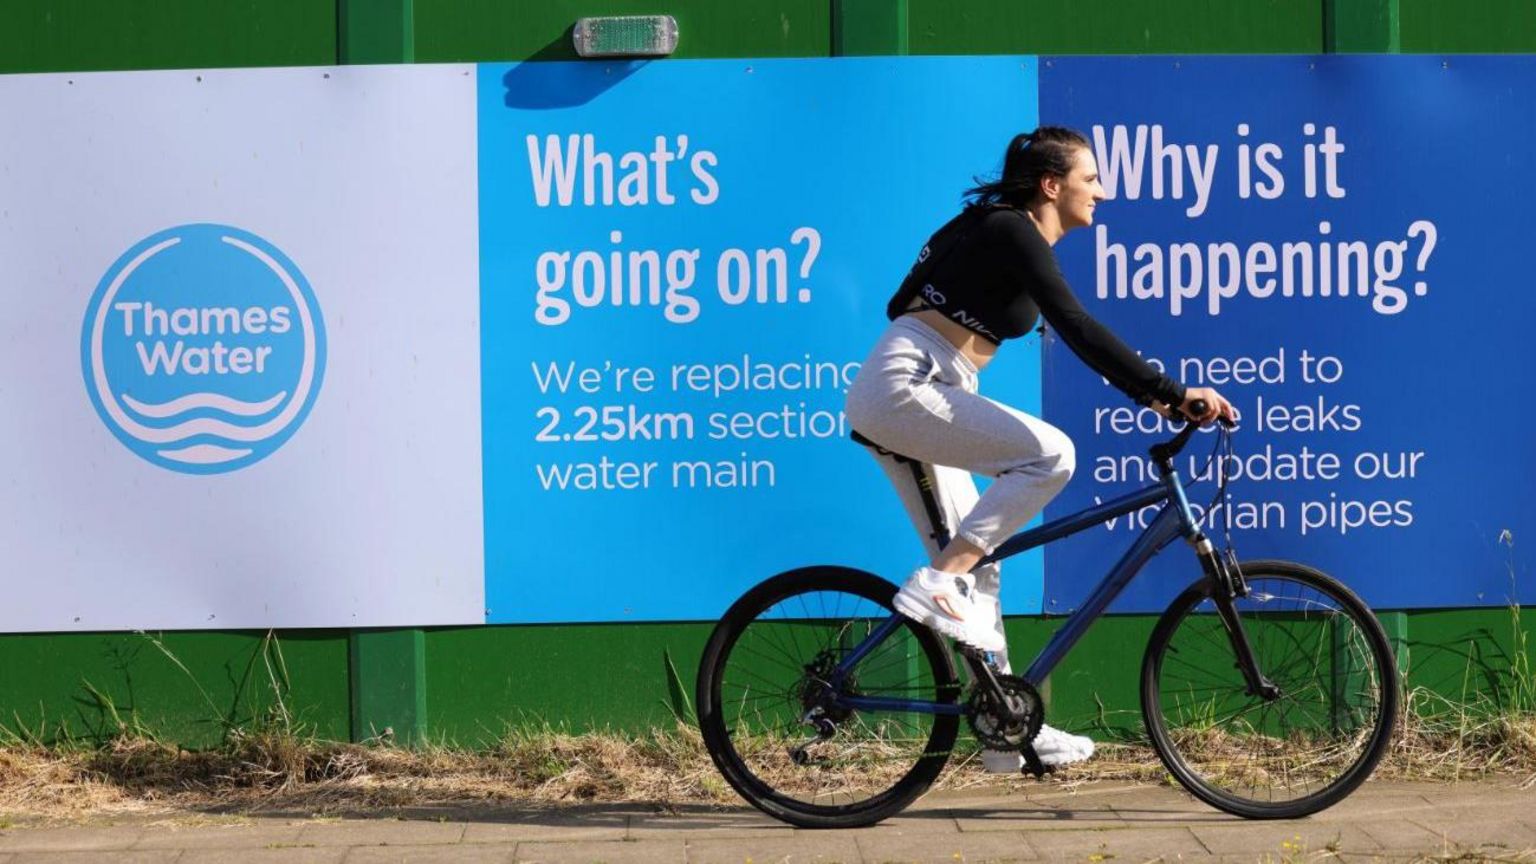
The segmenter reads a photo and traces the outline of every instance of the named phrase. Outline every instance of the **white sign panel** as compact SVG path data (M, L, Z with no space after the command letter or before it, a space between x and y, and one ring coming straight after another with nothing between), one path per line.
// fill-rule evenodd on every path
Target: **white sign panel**
M427 625L484 621L475 90L470 65L0 76L0 493L0 631Z

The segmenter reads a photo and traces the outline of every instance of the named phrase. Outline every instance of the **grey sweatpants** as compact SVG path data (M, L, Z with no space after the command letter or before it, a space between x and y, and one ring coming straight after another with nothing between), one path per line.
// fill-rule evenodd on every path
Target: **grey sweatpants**
M938 332L912 316L902 316L889 325L862 366L847 394L845 411L851 427L884 448L927 464L934 492L950 535L967 540L988 554L1040 512L1067 483L1075 467L1075 448L1065 433L1038 418L978 395L976 367ZM932 561L939 551L914 473L891 457L876 455L877 462L891 480ZM994 564L976 571L977 589L996 597L1000 592L1000 568ZM995 478L984 494L978 495L972 473ZM1006 672L1006 653L997 660ZM1000 605L995 627L1002 630Z

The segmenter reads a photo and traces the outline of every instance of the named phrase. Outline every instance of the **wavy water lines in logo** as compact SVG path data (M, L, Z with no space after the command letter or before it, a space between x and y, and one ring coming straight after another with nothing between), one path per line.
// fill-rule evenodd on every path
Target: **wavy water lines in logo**
M324 323L311 288L300 270L276 247L252 233L225 225L195 224L164 230L134 245L109 268L92 297L83 327L81 349L86 388L99 415L123 445L154 464L186 473L207 474L236 470L265 458L287 441L307 417L322 384L326 347Z

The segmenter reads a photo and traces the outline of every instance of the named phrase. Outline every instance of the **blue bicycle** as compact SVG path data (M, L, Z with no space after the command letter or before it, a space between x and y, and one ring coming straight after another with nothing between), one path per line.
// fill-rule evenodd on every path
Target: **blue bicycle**
M1176 539L1185 538L1196 555L1200 574L1162 613L1141 662L1141 706L1150 741L1168 771L1195 796L1220 809L1247 818L1297 818L1334 805L1366 780L1388 748L1399 697L1395 661L1384 631L1370 609L1343 584L1312 568L1277 560L1243 562L1212 544L1195 516L1173 462L1197 427L1191 422L1171 440L1150 448L1160 483L1011 537L982 563L999 560L1151 505L1164 506L1111 572L1059 629L1022 676L1000 674L986 653L960 647L972 683L957 678L954 654L939 635L893 611L894 584L867 572L836 566L810 566L774 576L750 590L728 609L706 645L697 682L697 710L704 742L721 774L750 804L779 819L801 827L854 827L875 823L902 810L932 785L950 756L963 718L982 746L1021 751L1027 772L1044 772L1031 744L1045 716L1037 687L1150 558ZM925 501L941 545L948 540L931 491ZM1230 431L1221 428L1216 447L1230 456ZM1218 483L1218 500L1226 500L1225 470ZM927 466L906 460L922 478Z

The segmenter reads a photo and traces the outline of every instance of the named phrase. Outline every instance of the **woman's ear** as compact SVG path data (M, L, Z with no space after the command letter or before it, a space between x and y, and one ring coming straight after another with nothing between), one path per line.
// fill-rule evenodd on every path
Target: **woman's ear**
M1047 201L1054 201L1058 198L1061 188L1061 177L1051 174L1043 174L1040 179L1039 189L1039 193L1042 198Z

